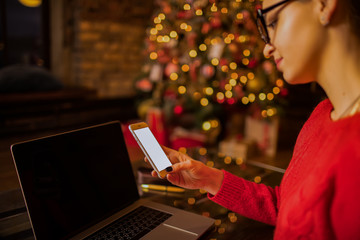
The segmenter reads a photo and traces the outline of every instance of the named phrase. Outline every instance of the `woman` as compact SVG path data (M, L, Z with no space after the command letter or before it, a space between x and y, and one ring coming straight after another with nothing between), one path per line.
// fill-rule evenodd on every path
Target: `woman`
M225 171L207 167L202 163L176 151L164 148L174 166L166 178L172 183L182 187L194 189L199 188L207 190L210 199L235 212L262 222L275 225L275 239L360 239L360 189L358 184L360 180L360 102L360 20L360 0L263 0L263 10L259 11L258 22L261 34L266 43L264 54L275 59L278 69L283 72L284 79L291 84L317 82L326 92L328 99L319 104L303 127L298 137L290 164L279 187L272 188L244 180Z

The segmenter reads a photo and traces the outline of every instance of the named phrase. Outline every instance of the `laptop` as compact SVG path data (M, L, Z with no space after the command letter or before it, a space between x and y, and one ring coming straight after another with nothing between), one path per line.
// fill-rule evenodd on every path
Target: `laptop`
M145 199L140 197L125 143L120 122L116 121L15 144L10 147L35 238L39 240L49 239L168 239L176 240L197 239L210 230L214 223L213 219Z

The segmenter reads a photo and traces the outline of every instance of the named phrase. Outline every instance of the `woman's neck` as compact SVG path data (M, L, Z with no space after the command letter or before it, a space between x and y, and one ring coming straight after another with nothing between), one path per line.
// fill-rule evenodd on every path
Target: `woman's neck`
M322 60L322 65L319 72L318 81L319 85L323 88L333 105L334 109L332 115L333 121L346 116L345 112L348 111L351 106L360 96L360 70L359 66L360 60L360 41L351 34L349 34L350 31L344 26L339 26L331 32L329 32L329 40L324 54Z

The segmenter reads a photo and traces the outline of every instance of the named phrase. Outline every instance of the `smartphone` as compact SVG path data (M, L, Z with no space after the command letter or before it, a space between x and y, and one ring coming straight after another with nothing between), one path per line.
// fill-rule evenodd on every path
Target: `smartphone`
M172 166L172 164L165 153L148 126L144 121L139 123L131 124L129 127L130 132L132 133L135 139L145 155L149 161L152 167L157 173L160 178L164 178L167 175L166 168Z

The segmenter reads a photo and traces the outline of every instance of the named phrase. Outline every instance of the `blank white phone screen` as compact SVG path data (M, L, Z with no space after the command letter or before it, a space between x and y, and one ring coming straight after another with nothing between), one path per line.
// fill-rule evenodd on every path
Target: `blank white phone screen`
M134 130L135 134L141 143L143 147L148 154L155 165L159 171L161 171L168 167L172 165L170 161L159 144L154 136L148 127L144 128Z

